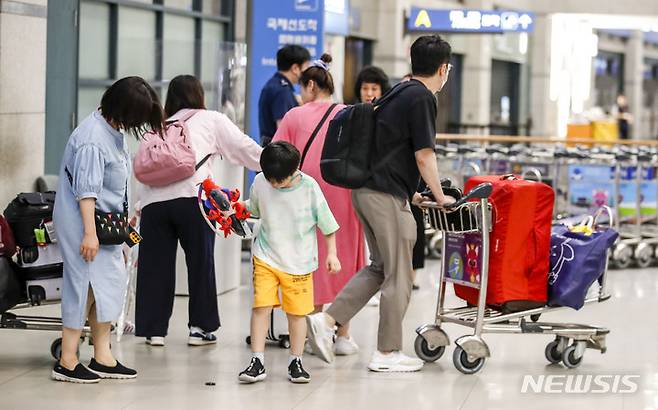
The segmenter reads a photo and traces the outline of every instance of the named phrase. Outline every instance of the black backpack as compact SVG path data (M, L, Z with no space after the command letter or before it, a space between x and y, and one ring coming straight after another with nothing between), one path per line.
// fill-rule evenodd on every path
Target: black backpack
M402 145L388 153L379 163L373 165L371 155L375 141L376 119L376 107L380 108L400 92L413 83L405 82L397 85L374 103L362 103L346 107L339 111L329 124L321 156L320 167L323 179L329 184L350 189L355 189L363 187L373 173L377 171L398 153L404 146Z
M35 234L35 229L45 229L45 225L52 221L55 198L55 192L47 192L43 193L33 192L28 193L20 193L16 197L7 207L4 211L4 215L13 232L16 244L20 247L37 246L37 241ZM50 242L48 237L45 242Z

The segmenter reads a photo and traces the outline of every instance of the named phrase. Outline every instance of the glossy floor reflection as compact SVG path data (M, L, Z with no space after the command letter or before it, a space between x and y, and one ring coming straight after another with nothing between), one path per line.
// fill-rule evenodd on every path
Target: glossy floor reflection
M53 361L49 353L50 342L58 335L53 333L0 330L0 409L192 409L196 408L249 409L531 409L658 409L658 325L658 268L642 270L612 271L609 279L614 298L603 304L587 306L580 312L560 311L545 317L553 321L570 321L607 326L613 331L608 338L608 352L602 355L594 351L588 351L581 366L575 370L547 365L543 351L550 337L538 335L485 335L493 354L481 372L472 376L461 375L452 365L452 346L437 363L427 364L422 372L415 374L378 374L367 372L366 366L375 344L378 308L366 307L353 321L354 336L363 349L358 356L338 358L332 367L313 357L305 357L305 365L313 377L309 385L292 385L286 380L287 352L272 344L266 352L267 382L246 386L237 384L237 373L246 366L250 353L244 341L248 328L250 292L246 287L219 297L223 323L217 347L193 347L186 346L187 298L177 298L166 348L154 348L131 336L113 345L118 358L127 364L136 366L140 372L139 379L125 382L107 381L98 385L86 386L51 382L49 376ZM524 375L547 375L551 374L640 375L638 392L631 394L552 394L520 393ZM420 273L421 290L414 292L405 323L405 352L412 354L416 327L432 320L435 305L436 261ZM447 330L452 339L467 333L465 328L448 325ZM30 310L39 314L59 314L56 306ZM91 349L84 345L80 352L84 363L89 361ZM450 302L458 303L450 291Z

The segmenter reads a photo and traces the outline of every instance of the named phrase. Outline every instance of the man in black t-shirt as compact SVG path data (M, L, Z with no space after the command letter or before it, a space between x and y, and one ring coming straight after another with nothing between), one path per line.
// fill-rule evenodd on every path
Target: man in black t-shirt
M412 80L399 93L377 111L376 141L373 153L373 164L381 163L382 159L395 150L395 158L381 166L364 187L352 192L353 205L363 225L371 255L371 264L360 271L350 280L326 312L308 316L309 340L316 353L328 362L333 360L332 340L333 328L337 323L346 323L381 289L378 347L368 367L374 371L419 371L424 363L420 360L402 354L402 321L408 305L413 284L412 251L416 238L416 226L410 207L409 198L420 199L416 191L421 175L434 194L436 200L441 206L455 201L443 195L434 151L437 108L434 94L440 91L448 79L451 46L437 35L419 37L411 47Z

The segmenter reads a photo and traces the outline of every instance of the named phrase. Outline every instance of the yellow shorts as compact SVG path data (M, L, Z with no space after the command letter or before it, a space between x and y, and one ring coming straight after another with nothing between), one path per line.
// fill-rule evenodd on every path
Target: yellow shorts
M271 306L275 307L282 306L283 311L289 314L302 316L311 313L314 309L313 285L312 274L300 275L294 275L283 272L268 265L254 256L253 260L254 308ZM280 288L282 301L279 300L279 288Z

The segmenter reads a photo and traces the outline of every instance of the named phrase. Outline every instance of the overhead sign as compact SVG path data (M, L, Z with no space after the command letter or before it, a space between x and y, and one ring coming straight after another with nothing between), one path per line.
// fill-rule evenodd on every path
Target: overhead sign
M325 12L324 0L251 0L250 38L248 48L248 68L249 78L248 91L249 95L248 108L248 134L257 141L261 141L258 122L258 102L261 90L264 85L277 70L276 63L276 55L278 50L285 45L292 44L302 45L308 49L313 59L321 55L323 47L323 19Z
M534 13L525 12L490 10L444 9L429 9L412 7L407 26L408 31L451 32L482 33L528 32L534 31Z
M327 34L334 34L344 36L349 36L350 9L348 0L325 0L325 11L324 32Z

